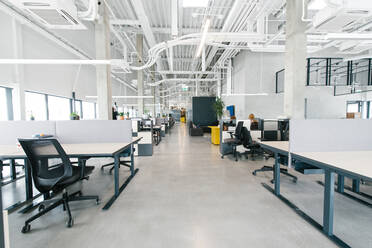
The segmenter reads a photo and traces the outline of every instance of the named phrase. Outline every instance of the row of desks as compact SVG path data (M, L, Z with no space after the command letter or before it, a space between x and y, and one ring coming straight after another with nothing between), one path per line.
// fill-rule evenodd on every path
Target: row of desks
M325 152L289 152L289 142L283 141L272 141L270 142L259 142L262 147L273 152L275 156L274 173L274 194L280 198L281 198L280 189L280 170L279 157L282 156L295 160L297 162L301 162L323 169L325 174L324 193L323 216L323 224L321 227L324 233L332 240L342 247L349 247L349 246L333 234L334 200L334 178L335 174L339 174L339 178L347 177L355 179L363 179L367 181L372 181L372 167L371 163L372 157L372 151L359 151ZM344 180L340 180L340 184Z
M112 196L102 209L107 211L138 171L134 166L134 151L133 146L140 141L141 138L133 138L132 142L124 143L93 143L71 144L61 144L69 158L77 158L79 162L79 166L85 166L81 161L91 158L108 157L114 158L114 192ZM25 174L26 200L27 201L34 199L31 171L28 165L28 160L22 148L15 145L0 145L0 160L16 159L20 159L24 160ZM131 149L131 159L130 174L129 176L122 185L120 185L119 178L119 174L120 158L123 152L129 148Z

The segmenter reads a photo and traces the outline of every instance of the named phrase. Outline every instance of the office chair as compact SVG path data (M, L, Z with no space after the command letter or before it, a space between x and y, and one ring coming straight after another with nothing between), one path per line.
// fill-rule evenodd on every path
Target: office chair
M109 171L110 175L111 174L115 167L114 164L114 162L110 162L112 163L108 163L101 166L101 170L104 170L104 167L111 166L112 166ZM131 161L124 160L120 160L119 165L119 169L121 164L122 165L130 168L131 166ZM130 157L131 155L131 149L130 147L126 149L125 149L122 154L122 157ZM135 150L136 149L133 149L133 153Z
M235 133L229 132L231 137L232 138L226 139L225 138L224 143L227 143L232 145L232 154L234 155L235 159L235 161L238 161L238 157L239 155L237 152L237 146L242 145L242 130L244 122L243 121L239 121L235 129ZM223 156L228 154L224 154L220 157L223 158L225 157Z
M68 227L73 227L73 218L70 211L69 202L73 201L88 200L96 200L96 204L99 204L99 200L98 196L82 196L81 190L71 194L67 193L67 188L81 179L81 174L90 175L94 168L93 166L87 166L82 169L76 166L72 166L71 162L59 142L55 139L19 139L19 141L28 158L35 187L44 195L49 195L51 190L54 195L62 191L62 198L56 199L48 199L40 203L39 207L39 211L37 214L26 220L21 232L26 233L30 231L31 227L30 223L58 206L63 205L63 209L67 212L68 218L66 225Z
M243 127L242 130L242 141L243 147L247 149L248 150L244 152L239 154L240 156L243 155L248 159L248 154L250 154L252 158L253 161L255 156L255 155L259 155L263 153L263 152L259 144L255 143L252 139L250 132L246 127Z

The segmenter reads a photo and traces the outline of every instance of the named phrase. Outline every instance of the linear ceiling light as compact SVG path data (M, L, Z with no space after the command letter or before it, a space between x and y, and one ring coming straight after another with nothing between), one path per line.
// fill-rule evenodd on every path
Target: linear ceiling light
M182 3L183 7L186 8L206 8L208 5L209 0L183 0Z
M372 40L372 34L370 33L329 33L325 35L325 39L332 40Z
M149 98L153 99L155 97L153 96L112 96L112 98L119 99L142 99L147 98L145 99ZM97 96L86 96L86 98L97 98Z
M195 56L196 58L200 57L201 54L206 42L207 33L209 29L211 20L209 19L207 19L204 25L203 30L203 31L200 44L197 50L197 52Z

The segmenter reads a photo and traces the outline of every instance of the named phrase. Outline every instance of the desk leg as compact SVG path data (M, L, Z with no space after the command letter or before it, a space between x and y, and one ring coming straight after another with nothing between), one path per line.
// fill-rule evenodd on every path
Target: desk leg
M131 167L130 165L131 176L134 176L134 146L135 145L131 144Z
M0 180L4 179L3 178L3 162L4 161L0 160Z
M324 199L323 220L323 230L326 235L331 236L333 235L333 225L334 205L334 172L328 171L330 170L325 170L325 176L324 195Z
M30 166L28 160L29 159L24 159L24 162L25 178L26 196L26 200L29 200L33 198L33 191L32 178Z
M275 191L275 195L278 196L280 195L280 170L279 157L278 153L275 153L275 158L274 171L274 175Z
M356 193L360 193L360 180L358 179L353 179L352 182L352 191Z
M115 192L115 196L118 196L119 194L119 171L120 157L119 155L115 155L114 158L114 182Z
M337 187L337 192L340 193L344 193L344 176L339 174L338 176Z
M10 174L11 180L15 180L16 178L16 166L15 161L14 159L10 159Z

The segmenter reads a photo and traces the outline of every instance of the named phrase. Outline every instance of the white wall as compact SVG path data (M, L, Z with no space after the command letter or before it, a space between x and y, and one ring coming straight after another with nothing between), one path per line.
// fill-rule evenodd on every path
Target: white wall
M276 118L283 115L283 94L275 94L275 73L284 68L284 53L255 53L244 51L233 59L233 70L232 75L233 93L268 93L268 96L222 96L226 105L236 105L236 114L238 119L246 119L251 112L257 117L262 118ZM307 118L312 119L339 118L345 118L346 112L346 102L354 100L372 100L372 92L367 93L339 96L334 96L334 87L312 87L306 87L305 97L307 98ZM226 82L224 82L223 89L223 93L226 93Z

